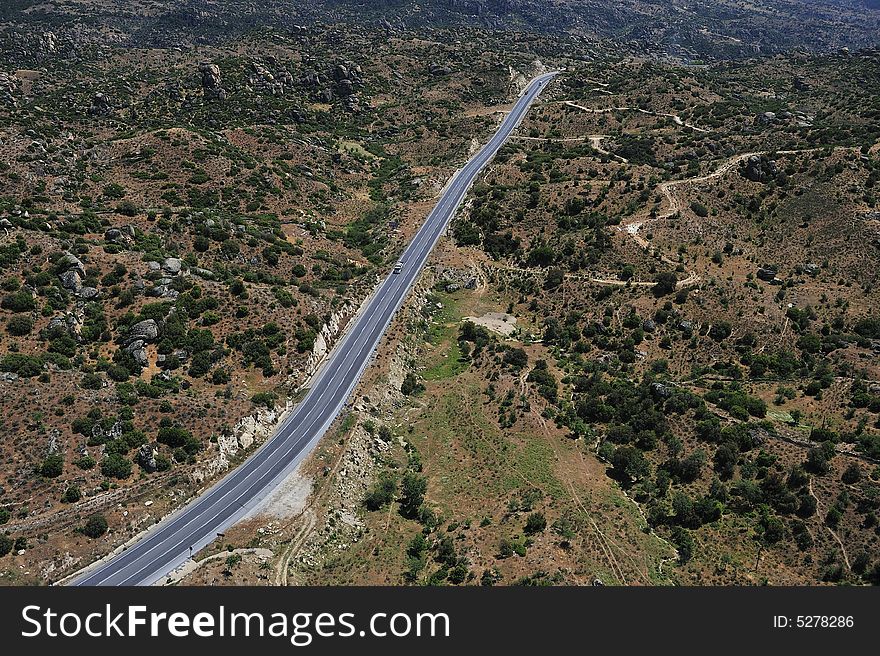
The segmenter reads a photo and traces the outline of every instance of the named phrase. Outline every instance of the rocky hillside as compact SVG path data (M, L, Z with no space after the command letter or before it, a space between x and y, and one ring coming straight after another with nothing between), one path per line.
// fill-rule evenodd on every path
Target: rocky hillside
M469 26L489 30L572 35L594 44L602 52L620 47L632 52L665 56L688 62L746 57L792 49L827 51L845 47L853 48L876 47L880 30L880 10L874 0L790 0L772 3L749 3L736 0L720 0L712 3L662 2L643 0L434 0L415 2L408 0L321 0L311 3L292 3L285 0L269 0L257 3L246 0L187 0L183 2L135 0L131 2L82 0L39 2L35 0L15 0L0 7L0 19L27 25L54 26L63 32L91 33L98 40L116 39L138 45L172 46L193 41L209 42L269 26L281 29L345 22L362 26L366 21L387 32Z
M423 218L442 184L465 157L473 137L483 138L495 119L478 111L507 99L516 88L510 80L527 59L417 40L388 41L382 33L332 28L230 38L218 47L151 49L90 40L86 25L80 35L54 28L31 31L0 54L0 458L0 530L22 540L16 560L31 581L53 579L79 561L123 540L187 497L200 483L224 470L258 441L306 380L318 360ZM77 531L95 511L104 512L111 539L97 542ZM115 505L144 494L151 496L138 512Z

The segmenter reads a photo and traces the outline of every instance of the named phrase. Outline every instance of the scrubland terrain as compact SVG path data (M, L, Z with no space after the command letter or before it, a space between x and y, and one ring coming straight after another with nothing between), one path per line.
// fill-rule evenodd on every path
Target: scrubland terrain
M351 27L345 6L330 20L254 30L214 23L212 3L178 18L182 42L164 43L170 32L133 29L145 12L168 23L162 7L133 3L128 14L110 5L103 28L92 3L47 3L44 31L25 30L39 10L3 25L0 79L0 582L26 584L55 583L137 535L247 456L302 394L313 371L429 210L446 180L487 136L531 75L563 69L471 192L344 413L295 475L264 510L228 531L167 582L199 584L384 584L669 585L879 583L880 319L878 312L880 137L880 57L875 50L782 54L710 63L709 48L670 58L632 46L606 46L568 30L536 34L491 19L446 33L438 16ZM48 16L79 16L75 30Z
M376 456L378 474L367 492L357 543L329 540L294 569L302 581L542 583L689 584L803 584L876 581L878 462L876 283L878 231L875 187L878 177L876 99L866 90L877 74L877 56L784 58L689 72L634 60L575 68L558 81L473 191L427 281L422 313L401 392L412 400L389 416L366 406L368 429L380 420L405 453ZM416 515L412 495L425 503Z
M26 550L14 571L21 581L52 579L82 558L130 538L246 454L264 438L342 329L429 209L430 202L470 149L495 124L491 113L472 112L507 100L516 87L514 70L531 66L529 58L515 55L505 59L473 51L466 79L453 73L463 55L450 49L446 68L423 64L426 51L446 62L444 47L421 38L385 42L365 32L351 49L330 48L340 33L332 29L308 35L247 36L221 49L194 47L179 51L127 48L87 49L56 60L47 55L39 69L7 52L0 134L4 148L2 167L2 309L3 523ZM96 542L76 532L93 512L109 513L110 543ZM165 488L153 507L129 512L128 499ZM389 55L364 60L370 40ZM54 530L67 532L60 544Z

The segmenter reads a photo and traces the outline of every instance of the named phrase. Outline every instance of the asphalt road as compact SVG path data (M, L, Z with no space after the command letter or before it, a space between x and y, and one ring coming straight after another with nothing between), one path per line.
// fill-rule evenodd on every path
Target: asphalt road
M381 338L420 272L433 248L464 198L469 187L518 125L534 100L557 73L550 73L534 78L490 141L450 180L437 203L400 258L405 264L400 274L389 274L340 341L310 386L310 390L273 437L239 466L202 495L155 526L142 538L115 556L87 570L73 581L72 585L147 585L156 582L213 540L223 531L250 512L274 490L312 449L340 412L370 361Z

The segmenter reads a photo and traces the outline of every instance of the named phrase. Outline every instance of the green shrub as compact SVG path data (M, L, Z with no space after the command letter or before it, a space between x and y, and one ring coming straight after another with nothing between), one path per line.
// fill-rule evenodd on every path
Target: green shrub
M427 478L411 471L405 474L403 478L401 488L400 511L403 516L409 518L417 518L422 505L427 488Z
M85 470L89 470L94 468L97 464L95 459L91 455L86 454L74 462L75 466L81 469Z
M103 380L101 376L95 373L90 372L85 374L81 380L80 384L83 389L98 390L102 388L103 384Z
M59 454L50 454L45 458L38 471L41 475L47 478L56 478L63 473L63 466L64 462L63 457Z
M190 433L185 429L177 427L164 427L159 430L157 439L159 443L164 444L172 448L180 447L184 445L189 437L191 437Z
M69 486L65 491L61 498L62 502L69 503L74 503L78 501L82 498L82 494L80 490L77 486Z
M692 202L690 206L692 211L699 217L704 218L708 217L709 211L705 206L700 203L695 201L696 202Z
M380 475L379 480L375 482L371 488L367 493L364 500L364 504L367 509L371 511L377 511L384 507L393 501L397 488L397 482L392 474L385 472Z
M24 336L30 334L33 328L34 323L32 319L25 315L14 315L8 322L6 327L8 334L15 336Z
M103 475L109 478L125 479L132 473L132 462L118 453L112 453L104 458L101 463L101 471Z
M40 375L43 369L43 362L41 358L18 353L11 353L4 356L0 360L0 371L15 373L20 376L26 378L31 378Z
M251 401L257 405L262 405L271 410L275 407L278 397L274 392L265 391L267 392L260 392L252 396Z
M22 289L6 296L0 302L1 308L15 312L26 312L34 310L37 306L31 293Z
M547 523L544 514L539 512L535 512L528 515L524 530L526 534L531 535L542 532L545 530Z
M89 517L85 525L79 531L88 537L95 539L105 534L108 529L108 524L106 518L100 514L94 514Z
M401 386L401 392L407 396L421 394L425 389L424 385L417 380L414 374L410 372L406 374L406 375Z
M116 183L111 184L106 186L103 190L103 194L105 198L116 200L122 199L126 193L125 189L120 184Z

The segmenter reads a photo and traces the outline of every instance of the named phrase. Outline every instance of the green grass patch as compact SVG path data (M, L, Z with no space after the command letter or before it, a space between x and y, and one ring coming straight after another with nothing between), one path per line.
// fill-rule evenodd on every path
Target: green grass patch
M426 369L422 373L422 377L428 381L436 381L455 377L467 370L471 363L461 360L461 350L457 339L458 335L458 327L461 317L458 300L454 295L448 294L435 293L432 297L432 302L441 304L440 309L435 306L431 317L432 323L430 324L426 338L429 343L438 347L428 360Z
M352 141L342 141L339 145L339 151L349 153L360 159L367 160L372 160L376 159L376 156L365 149L361 143Z
M783 423L793 429L803 433L805 437L808 437L813 427L802 419L797 426L793 426L792 422L792 418L789 412L777 409L768 409L766 418L772 421Z
M438 353L433 359L438 361L422 372L422 377L427 381L435 381L450 378L457 376L465 371L469 368L470 363L461 359L461 350L457 341L452 340L448 349L444 349L445 353Z
M554 499L561 499L569 497L563 485L556 477L554 473L555 454L551 446L542 437L522 435L526 443L516 449L514 465L516 472L533 484L539 487L550 495ZM511 471L505 479L512 489L523 486L527 483L518 475Z

